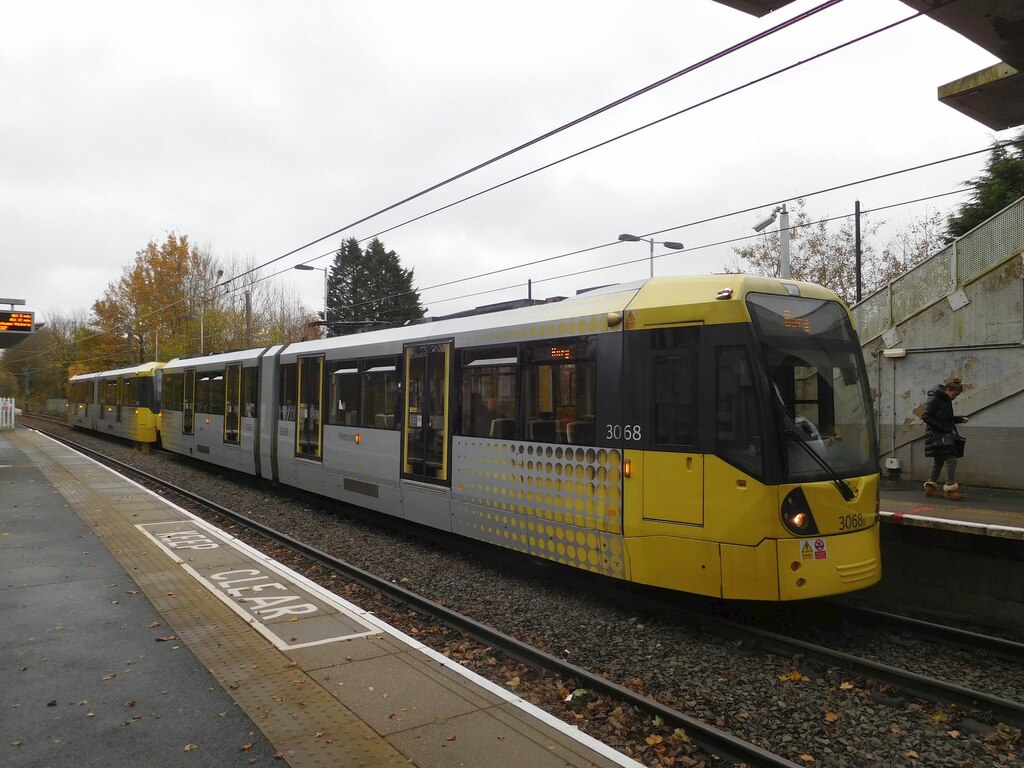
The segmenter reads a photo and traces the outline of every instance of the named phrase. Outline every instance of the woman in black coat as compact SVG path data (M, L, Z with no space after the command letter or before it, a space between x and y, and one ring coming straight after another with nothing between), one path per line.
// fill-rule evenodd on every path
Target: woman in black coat
M939 435L955 433L954 424L967 423L968 417L954 415L953 402L963 391L961 380L956 378L943 385L938 385L929 391L927 403L922 418L927 427L925 438L925 455L934 458L929 480L924 483L924 495L931 497L943 497L955 500L961 500L966 497L960 493L958 484L955 479L957 462L955 445L938 445L936 441ZM946 468L947 482L940 493L937 482L944 464Z

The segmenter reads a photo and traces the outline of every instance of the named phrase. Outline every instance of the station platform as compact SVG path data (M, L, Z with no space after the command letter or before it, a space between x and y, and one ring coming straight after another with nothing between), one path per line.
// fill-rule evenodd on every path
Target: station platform
M1002 633L1012 637L1024 632L1024 494L960 486L965 498L959 501L924 496L922 483L883 481L880 500L881 518L880 542L883 578L879 584L851 595L850 599L887 611L895 608L923 618L946 620L977 627L980 631Z
M881 492L881 516L883 524L887 523L1009 539L1024 539L1024 493L972 488L963 485L960 490L966 497L959 502L942 498L925 497L921 483L883 481Z
M0 764L7 766L160 766L419 766L635 767L639 764L426 647L360 609L129 480L32 430L0 431L0 683Z

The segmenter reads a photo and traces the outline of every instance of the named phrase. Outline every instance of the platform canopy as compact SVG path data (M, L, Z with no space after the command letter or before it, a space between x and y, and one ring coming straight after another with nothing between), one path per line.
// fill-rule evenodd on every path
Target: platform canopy
M0 306L6 305L11 309L0 309L0 349L11 347L27 339L35 331L34 313L30 311L18 310L14 308L24 305L26 301L19 299L0 298Z
M961 0L936 7L936 0L901 0L904 4L916 11L931 10L930 17L990 52L1000 60L984 70L966 75L950 83L938 87L939 100L996 131L1024 125L1024 2L1020 0ZM714 0L723 5L760 17L788 5L793 0Z

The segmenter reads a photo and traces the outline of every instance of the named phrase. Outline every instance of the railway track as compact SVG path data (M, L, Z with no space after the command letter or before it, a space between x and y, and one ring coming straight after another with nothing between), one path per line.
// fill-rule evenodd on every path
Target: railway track
M596 691L644 711L675 727L684 728L689 736L711 755L746 765L768 768L792 768L797 764L649 698L573 664L520 641L471 618L332 556L314 547L193 492L51 432L45 432L51 437L93 457L127 475L142 479L147 485L156 486L194 503L220 517L242 526L314 563L406 606L423 616L439 622L491 648L541 671L575 681L577 688Z
M533 667L574 682L575 687L597 691L646 712L659 721L682 729L707 752L750 765L795 765L792 761L744 741L717 727L593 673L558 656L534 648L488 626L438 605L435 601L341 562L328 554L204 499L201 504L238 525L245 525L314 563L380 592L420 613L470 636L509 657L519 659ZM965 707L977 708L1006 723L1019 724L1024 721L1024 706L1019 702L880 663L738 621L695 613L682 618L679 605L662 604L661 609L747 646L754 646L779 655L813 659L816 664L842 669L845 673L873 679L910 695L937 702L954 702ZM991 653L1019 664L1022 657L1021 644L910 619L876 613L863 615L892 628L894 622L902 622L907 629L941 642ZM175 492L192 498L192 493L178 488ZM147 482L162 483L160 479L147 476ZM124 465L126 472L139 473L136 469Z

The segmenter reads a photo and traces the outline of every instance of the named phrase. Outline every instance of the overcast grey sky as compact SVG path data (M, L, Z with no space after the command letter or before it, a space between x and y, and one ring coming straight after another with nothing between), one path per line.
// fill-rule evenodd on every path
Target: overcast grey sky
M525 0L503 6L462 0L247 2L211 3L45 2L7 6L0 55L0 297L24 298L39 316L88 309L148 242L178 231L222 259L269 261L817 5L803 0L759 20L707 0ZM644 234L977 149L1003 137L936 101L936 87L995 62L995 57L929 19L920 19L381 237L414 272L424 305L435 315L523 295L531 278L535 296L564 295L586 286L646 277L647 244L625 243L459 285L429 289L446 281L613 242L621 231ZM322 304L322 275L288 267L335 250L343 236L362 238L726 91L913 13L899 0L847 0L836 7L483 170L272 265L312 310ZM953 189L982 170L984 159L979 156L808 200L809 211L821 216L852 211L855 198L867 209ZM663 234L688 246L656 261L659 274L722 271L732 247L702 245L749 234L764 210ZM919 204L879 214L892 229L926 212ZM551 278L631 259L631 264L573 277ZM509 290L470 298L455 297L504 286ZM929 204L945 211L962 196Z

